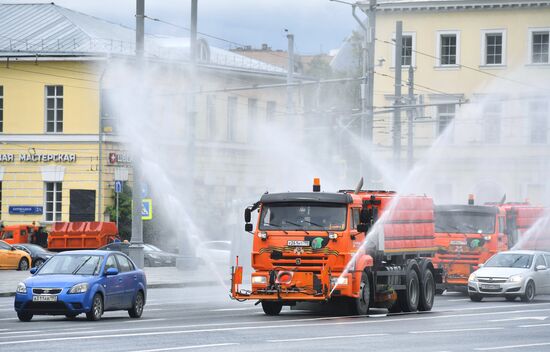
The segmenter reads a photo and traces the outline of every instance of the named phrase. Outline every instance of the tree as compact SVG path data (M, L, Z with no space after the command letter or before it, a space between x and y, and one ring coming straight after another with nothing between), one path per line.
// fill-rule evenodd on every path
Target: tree
M118 228L119 234L122 240L130 240L131 236L132 212L132 190L128 184L124 182L122 191L119 195L119 224ZM113 205L107 207L106 210L110 217L111 221L116 221L116 193L113 192Z

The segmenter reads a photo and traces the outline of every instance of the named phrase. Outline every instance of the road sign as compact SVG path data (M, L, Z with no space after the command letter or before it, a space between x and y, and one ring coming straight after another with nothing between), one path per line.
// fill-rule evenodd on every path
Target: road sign
M9 206L9 214L28 215L33 215L42 214L43 212L43 207L41 206Z
M122 191L122 181L115 181L115 192L117 193L121 193Z
M142 220L152 220L153 216L152 201L152 199L142 199Z

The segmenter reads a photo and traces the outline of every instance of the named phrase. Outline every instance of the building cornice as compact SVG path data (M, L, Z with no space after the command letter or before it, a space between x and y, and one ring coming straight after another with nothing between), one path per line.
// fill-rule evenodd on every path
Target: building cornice
M416 12L439 11L457 11L480 10L516 9L539 8L543 7L550 8L550 0L529 1L507 0L482 0L478 1L466 0L437 0L433 1L427 0L425 1L398 1L378 2L377 9L378 12L401 12L405 11ZM368 6L368 1L359 1L359 7L366 9Z

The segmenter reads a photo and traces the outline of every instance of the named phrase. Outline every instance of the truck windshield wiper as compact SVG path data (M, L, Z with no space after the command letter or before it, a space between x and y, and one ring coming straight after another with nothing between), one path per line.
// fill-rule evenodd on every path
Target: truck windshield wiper
M298 228L302 227L302 226L296 223L286 220L284 220L285 222L298 227ZM304 229L302 229L305 233L309 235L309 233Z
M304 219L303 221L314 226L316 226L320 228L328 234L329 234L329 231L325 229L324 230L324 226L308 221Z
M92 256L89 256L86 260L75 269L72 273L73 275L78 273L79 270L91 259L92 259Z
M265 224L268 226L279 228L286 234L288 234L288 232L283 229L281 225L273 224Z

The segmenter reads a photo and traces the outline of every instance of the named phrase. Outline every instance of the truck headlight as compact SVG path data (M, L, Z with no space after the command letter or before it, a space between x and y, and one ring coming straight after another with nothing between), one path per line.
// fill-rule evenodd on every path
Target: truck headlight
M23 282L19 282L16 289L16 293L25 294L27 293L27 289L25 284Z
M473 272L469 277L468 281L475 282L479 281L477 279L477 277Z
M75 285L67 292L70 294L74 294L85 293L88 289L89 286L88 283L80 283Z
M267 277L265 276L252 276L251 282L253 283L251 284L266 284L267 282Z
M523 278L522 277L521 275L513 275L509 277L508 281L511 282L518 283L516 282L521 282Z
M341 285L347 285L348 283L348 277L333 277L335 278L331 278L331 282L332 286Z

